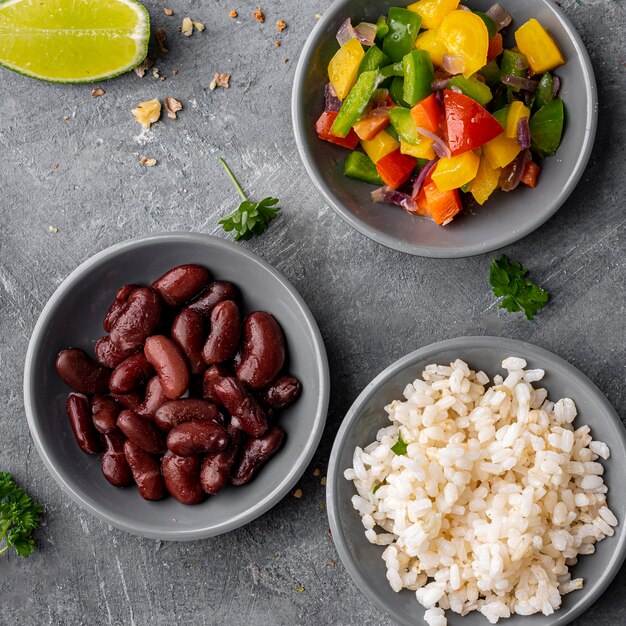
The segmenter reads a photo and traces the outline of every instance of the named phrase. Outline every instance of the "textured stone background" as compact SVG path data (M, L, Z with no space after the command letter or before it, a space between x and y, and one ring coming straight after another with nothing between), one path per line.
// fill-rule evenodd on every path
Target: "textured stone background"
M582 35L593 60L600 92L600 121L597 142L587 173L568 203L542 229L504 251L531 269L533 277L552 293L552 302L533 324L496 309L486 280L490 256L438 261L404 256L373 243L347 227L319 198L300 163L291 132L289 108L291 84L299 50L329 0L274 0L264 3L267 23L258 25L251 14L256 5L242 0L170 0L165 4L148 1L153 26L166 28L170 53L156 62L167 81L131 74L101 85L107 94L92 99L90 86L54 86L0 70L0 468L12 472L46 507L45 523L37 535L39 551L26 561L9 554L0 558L0 624L22 625L55 624L149 624L386 625L392 623L359 593L339 562L334 568L324 563L339 560L327 533L324 490L312 469L325 467L333 438L344 413L363 386L385 366L416 347L455 335L490 334L514 337L541 345L574 363L600 387L622 416L626 416L624 384L626 353L624 278L624 191L626 106L626 10L622 0L563 0L562 6ZM138 538L107 526L77 508L49 477L31 442L23 410L22 371L29 336L41 308L65 276L93 253L122 240L151 232L189 230L223 235L215 223L240 202L214 157L224 154L252 196L279 195L284 213L261 239L245 243L286 275L306 299L318 321L329 351L334 389L326 431L318 453L302 479L303 499L287 498L256 522L222 537L186 544L164 543ZM626 624L626 578L619 576L599 602L574 623L578 626ZM177 121L165 119L143 133L129 112L140 101L169 95L180 99L185 106ZM206 23L207 30L185 39L177 31L184 14ZM231 90L208 90L214 71L232 72ZM139 166L139 155L157 158L157 168ZM281 35L274 32L277 18L289 25ZM165 17L162 8L172 6L176 16ZM233 7L241 14L236 21L227 16Z

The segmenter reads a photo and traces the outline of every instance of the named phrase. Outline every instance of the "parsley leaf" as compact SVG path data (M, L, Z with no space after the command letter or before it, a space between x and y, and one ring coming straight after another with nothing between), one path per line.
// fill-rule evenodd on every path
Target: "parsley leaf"
M401 431L399 429L398 434L398 441L391 449L394 453L399 456L406 455L407 449L407 443L403 440Z
M21 557L28 557L35 549L35 545L31 535L40 525L40 516L44 510L28 494L15 484L8 472L0 472L0 546L4 540L6 545L0 548L0 555L12 546Z
M549 300L549 293L527 278L528 270L524 269L519 262L510 262L504 254L499 260L494 259L490 267L489 282L496 297L503 297L498 306L510 312L518 312L523 311L528 320L533 320L536 314Z
M276 198L268 197L257 203L250 203L241 186L224 160L220 158L219 160L241 196L243 200L237 210L219 221L225 232L236 231L234 241L247 240L254 236L259 236L265 231L270 221L276 218L280 208L276 206L280 200Z

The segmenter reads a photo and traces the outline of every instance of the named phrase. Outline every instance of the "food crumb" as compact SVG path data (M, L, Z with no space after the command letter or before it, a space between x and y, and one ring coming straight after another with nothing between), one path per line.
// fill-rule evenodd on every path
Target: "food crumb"
M64 115L63 118L64 121L68 121L70 118L70 116L68 115Z
M290 61L289 60L288 58L284 60L285 65L286 64Z
M236 10L232 10L229 12L229 16L232 18L237 18L238 16L238 12Z
M53 168L51 169L58 169L59 167L59 163L53 163L51 167Z
M194 21L193 24L194 28L199 31L201 32L205 30L205 26L204 24L200 22Z
M274 558L278 558L279 557L279 553L277 550L275 553L274 551L274 555L273 553Z
M146 71L152 67L154 60L149 57L146 57L143 62L134 68L134 72L141 78L145 75Z
M281 42L279 41L275 41L275 44L273 44L277 47L280 47L281 46Z
M152 70L152 74L154 78L160 78L160 71L158 67L154 67Z
M278 32L282 32L287 27L286 23L282 20L278 19L276 23L277 29Z
M299 488L293 492L293 496L298 499L300 499L303 495L303 493L301 489Z
M315 18L319 20L320 18L321 20L322 15L320 13L316 13L315 16Z
M295 588L294 586L294 591L301 593L305 591L305 588L302 586L296 586Z
M164 76L160 76L159 79L161 81L165 81L166 79L166 77Z
M173 69L175 70L172 70L172 76L174 77L178 74L178 70L177 69Z
M140 103L136 108L131 111L136 121L140 123L143 128L150 128L151 125L159 120L161 113L161 104L158 99L154 99Z
M58 229L56 226L50 225L48 228L49 232L53 233L54 234L58 233Z
M331 560L326 562L325 561L325 565L329 567L334 567L336 564L336 562Z
M261 9L261 7L258 7L253 13L253 15L258 22L263 24L265 20L265 16Z
M181 32L183 35L188 37L192 35L193 31L193 21L187 16L183 19L181 27Z
M141 156L139 160L139 161L141 165L145 165L149 167L153 167L157 164L157 160L152 158L149 158L145 156Z
M169 51L166 45L165 41L166 37L166 31L162 28L158 28L155 33L156 40L161 53L168 53Z
M320 510L324 510L326 509L326 505L324 503L320 503L319 506Z
M167 117L171 119L177 119L177 111L182 110L183 106L181 102L172 97L165 97L164 102L165 102L165 106L167 113Z
M164 8L164 13L169 16L170 16L174 15L174 11L170 8Z
M226 73L221 73L217 72L214 74L214 78L209 87L213 91L216 87L220 87L228 89L230 86L229 82L232 74Z
M313 472L313 476L315 476L316 477L321 475L321 470L319 468L315 468L315 470Z
M105 94L106 93L103 89L99 88L96 88L92 90L91 95L94 97L99 97Z
M325 476L321 479L320 483L322 486L326 486L327 480Z

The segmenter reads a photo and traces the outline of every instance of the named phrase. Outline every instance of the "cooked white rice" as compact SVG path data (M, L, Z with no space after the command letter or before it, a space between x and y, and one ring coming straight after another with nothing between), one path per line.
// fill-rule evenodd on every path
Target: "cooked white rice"
M447 366L431 365L403 392L406 401L396 400L386 407L391 425L379 430L375 442L354 451L353 468L345 471L345 478L354 482L358 493L351 501L361 516L368 541L386 547L383 553L389 584L397 592L405 588L415 591L417 600L427 609L424 618L429 626L446 626L445 609L464 615L479 610L492 624L511 615L551 614L561 606L561 596L584 586L581 578L572 579L569 570L580 554L593 554L596 542L613 534L618 521L608 507L600 458L607 459L610 453L607 444L592 440L589 426L573 427L577 407L569 397L551 402L545 389L531 386L544 377L544 370L526 370L526 360L511 356L501 363L508 376L495 376L491 387L486 373L472 371L461 359ZM399 434L407 445L403 453Z

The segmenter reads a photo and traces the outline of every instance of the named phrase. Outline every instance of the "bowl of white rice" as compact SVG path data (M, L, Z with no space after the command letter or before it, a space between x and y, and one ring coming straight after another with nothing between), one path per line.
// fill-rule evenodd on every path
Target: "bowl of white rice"
M575 367L546 350L519 341L494 337L462 337L426 346L402 358L377 376L353 403L337 435L329 461L327 504L332 535L343 564L361 591L401 625L482 626L498 623L508 626L563 626L573 620L595 602L617 573L626 555L626 432L614 409L594 384Z

